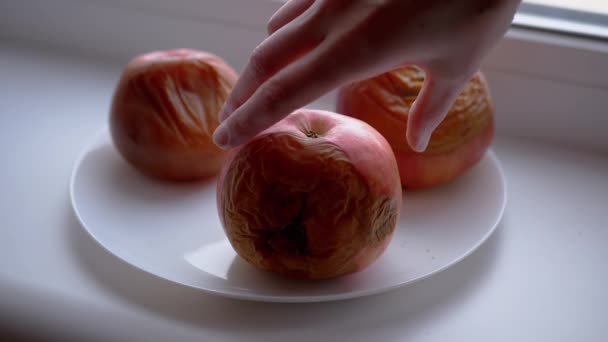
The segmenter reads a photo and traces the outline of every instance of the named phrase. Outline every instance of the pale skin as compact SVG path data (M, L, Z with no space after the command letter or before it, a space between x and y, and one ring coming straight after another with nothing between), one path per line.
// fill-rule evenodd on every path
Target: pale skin
M426 72L426 81L410 112L408 119L407 140L412 149L421 152L426 149L432 132L444 118L453 102L466 83L479 68L481 61L506 32L521 0L291 0L278 10L268 22L268 37L254 50L237 83L220 113L220 125L214 135L215 144L225 149L243 144L293 111L313 101L336 88L354 81L365 79L404 65L416 65Z

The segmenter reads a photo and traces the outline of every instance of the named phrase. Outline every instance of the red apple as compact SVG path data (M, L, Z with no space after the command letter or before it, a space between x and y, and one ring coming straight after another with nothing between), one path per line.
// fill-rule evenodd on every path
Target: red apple
M481 72L476 73L462 91L451 108L447 116L432 135L427 150L422 153L416 153L409 146L406 140L407 118L412 104L418 95L424 80L424 74L420 69L413 67L404 67L363 81L354 83L344 87L338 93L337 112L363 120L378 130L389 142L396 156L403 186L407 188L426 188L449 182L473 166L481 159L491 143L494 135L493 107L487 85Z
M325 279L356 272L368 266L382 254L392 237L400 211L402 193L396 161L388 143L376 130L362 121L326 111L302 109L291 114L244 145L232 150L219 178L218 189L218 211L226 233L232 246L241 257L259 269L301 279Z
M227 154L213 143L212 134L219 124L218 113L237 80L237 73L218 56L200 51L181 49L179 50L151 52L137 57L129 62L123 72L112 101L110 120L110 128L114 144L122 156L134 167L147 175L168 180L187 181L216 176Z

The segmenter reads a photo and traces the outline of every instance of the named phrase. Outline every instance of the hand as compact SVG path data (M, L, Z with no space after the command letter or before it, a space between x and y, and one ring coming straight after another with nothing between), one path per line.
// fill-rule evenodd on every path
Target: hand
M478 69L482 59L490 49L505 33L521 0L291 0L275 13L268 23L269 37L256 48L220 114L221 125L214 134L214 140L219 147L228 148L244 143L294 110L311 102L335 88L354 81L365 79L403 65L416 65L426 71L426 80L420 93L411 110L408 120L407 141L416 152L425 150L432 133L442 120L464 85Z

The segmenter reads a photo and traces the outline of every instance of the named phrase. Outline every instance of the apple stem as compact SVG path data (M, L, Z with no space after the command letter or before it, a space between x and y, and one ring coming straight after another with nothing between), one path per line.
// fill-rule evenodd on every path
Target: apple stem
M312 138L317 138L319 137L317 133L313 131L308 131L305 133L307 137Z

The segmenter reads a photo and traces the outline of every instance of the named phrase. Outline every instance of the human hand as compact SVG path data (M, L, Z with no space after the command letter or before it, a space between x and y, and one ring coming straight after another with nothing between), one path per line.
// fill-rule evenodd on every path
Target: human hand
M256 48L220 113L221 124L214 134L214 140L219 147L228 148L244 143L294 110L313 101L336 87L382 73L403 65L416 65L427 73L424 85L408 116L407 142L415 151L424 151L432 133L445 116L453 102L466 83L478 69L482 59L492 47L505 33L521 0L291 0L275 13L268 23L269 37Z

